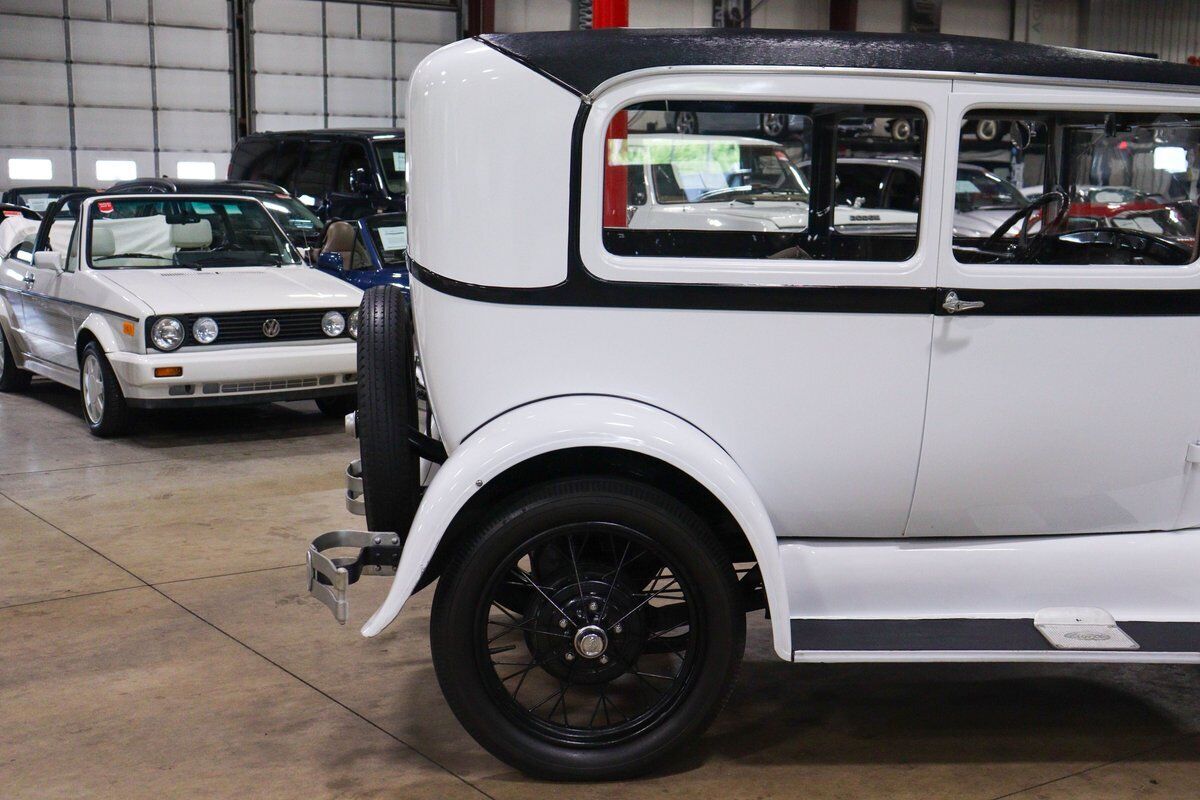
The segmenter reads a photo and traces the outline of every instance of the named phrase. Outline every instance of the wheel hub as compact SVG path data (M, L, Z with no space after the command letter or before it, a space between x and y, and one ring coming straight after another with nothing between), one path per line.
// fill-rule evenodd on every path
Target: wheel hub
M588 659L600 658L604 654L608 646L607 636L603 629L595 625L589 625L579 629L574 638L574 648L579 655Z

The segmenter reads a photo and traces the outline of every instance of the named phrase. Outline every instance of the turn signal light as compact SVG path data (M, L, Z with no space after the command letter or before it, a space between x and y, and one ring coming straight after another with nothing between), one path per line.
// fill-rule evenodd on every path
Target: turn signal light
M182 377L183 373L183 367L160 367L154 369L154 376L157 378L169 378Z

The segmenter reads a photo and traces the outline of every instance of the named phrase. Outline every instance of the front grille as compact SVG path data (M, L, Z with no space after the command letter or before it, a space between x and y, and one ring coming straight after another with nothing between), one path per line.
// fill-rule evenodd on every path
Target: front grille
M204 394L224 394L250 392L275 391L320 387L334 385L338 377L331 375L324 376L313 376L285 379L257 380L223 383L207 383L203 385L202 390Z
M250 343L341 340L350 338L348 327L349 315L353 309L322 309L303 310L257 311L217 314L189 314L176 316L185 327L184 347L193 346L200 347ZM211 345L202 345L193 338L192 328L196 320L207 315L217 322L219 330L217 340ZM347 321L347 329L338 337L327 337L321 327L321 319L330 310L340 311ZM264 323L272 318L279 323L279 334L274 337L267 337L263 331ZM156 318L151 318L146 326L147 347L154 348L149 336Z

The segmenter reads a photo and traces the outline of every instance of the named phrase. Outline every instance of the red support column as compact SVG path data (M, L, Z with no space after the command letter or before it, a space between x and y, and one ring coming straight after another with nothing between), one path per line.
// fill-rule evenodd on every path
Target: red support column
M602 28L629 27L629 13L628 0L593 0L593 28L597 29Z
M627 175L628 167L621 163L612 163L624 148L613 148L615 142L623 143L627 136L627 113L621 110L613 118L608 129L605 144L603 227L626 227L628 219ZM628 27L629 20L628 0L593 0L593 29Z
M495 0L468 0L467 7L467 36L473 36L495 32Z

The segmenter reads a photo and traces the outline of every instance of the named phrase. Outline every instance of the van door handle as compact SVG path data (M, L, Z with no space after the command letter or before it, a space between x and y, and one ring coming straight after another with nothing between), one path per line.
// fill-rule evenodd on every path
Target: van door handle
M23 284L27 290L32 289L36 281L35 273L30 271L25 274L23 280Z
M942 307L947 313L951 314L983 308L985 304L981 301L967 301L961 300L955 291L949 291L946 295Z

